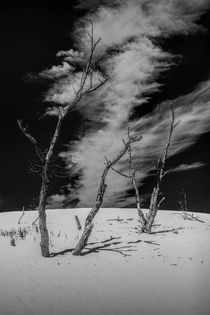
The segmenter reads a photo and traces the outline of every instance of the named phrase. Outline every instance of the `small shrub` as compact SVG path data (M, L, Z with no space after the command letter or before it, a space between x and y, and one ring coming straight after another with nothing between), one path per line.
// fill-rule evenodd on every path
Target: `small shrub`
M9 230L0 230L0 236L7 237L11 239L11 244L12 246L16 246L15 239L19 239L23 240L25 239L27 234L28 234L30 230L25 227L20 227L17 229L12 228Z

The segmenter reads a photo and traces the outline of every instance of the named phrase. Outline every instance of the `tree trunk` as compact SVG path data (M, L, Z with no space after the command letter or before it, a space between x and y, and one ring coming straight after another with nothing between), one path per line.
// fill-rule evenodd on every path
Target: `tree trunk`
M135 192L136 199L137 211L141 225L141 231L144 232L145 230L145 229L147 222L143 213L141 209L141 205L140 200L139 192L138 188L136 184L135 174L136 173L132 174L132 182Z
M152 194L151 199L149 211L147 218L147 223L144 230L146 233L151 234L152 224L153 226L154 220L155 219L158 209L158 205L157 207L158 201L159 192L160 188L159 187L155 187Z
M101 177L101 180L99 189L97 195L96 202L94 206L88 215L86 219L85 224L84 230L78 243L76 247L73 252L73 255L77 256L80 255L85 246L86 246L94 225L92 222L95 216L99 210L103 201L103 199L106 188L105 180L108 172L110 168L111 167L107 164Z
M132 184L133 184L134 189L136 198L137 210L137 211L141 225L141 230L144 231L145 227L147 222L143 213L141 209L140 197L138 188L136 182L136 172L132 159L132 154L131 143L128 148L129 162L130 167L131 171ZM129 128L128 131L128 138L130 138Z
M86 225L85 226L84 232L83 232L81 237L76 247L73 252L73 255L77 256L81 254L81 252L85 246L86 246L90 235L94 226L95 225L91 223Z
M39 209L38 207L39 213L39 226L41 238L40 246L41 248L41 252L43 257L50 257L49 244L49 235L47 227L46 218L46 210L45 212L46 204L47 188L48 184L48 180L46 172L46 170L43 170L42 179L41 189L40 193L39 202Z
M174 111L173 104L171 104L171 111L172 117L171 121L169 134L168 139L163 156L163 157L159 159L158 163L157 182L156 186L154 187L153 192L151 198L149 212L147 216L147 222L145 232L147 233L151 233L151 229L156 215L159 207L161 203L165 198L162 198L160 202L158 204L158 198L160 190L161 185L163 178L169 171L165 171L165 167L171 142L174 129L178 124L178 123L174 124L175 119L175 115Z

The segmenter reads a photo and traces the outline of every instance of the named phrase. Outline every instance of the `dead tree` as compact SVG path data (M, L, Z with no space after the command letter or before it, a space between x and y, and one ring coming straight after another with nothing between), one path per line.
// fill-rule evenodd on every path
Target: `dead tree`
M95 204L86 218L84 230L78 243L73 252L73 255L80 255L87 243L91 233L94 226L93 221L94 218L98 212L101 206L106 189L107 185L106 184L106 177L109 171L125 154L129 149L131 143L138 141L142 138L141 137L131 136L130 136L127 142L124 142L124 147L111 161L106 158L105 167L102 173L99 187L97 195Z
M169 171L165 171L165 167L169 149L170 147L173 132L178 123L175 124L175 113L174 108L172 103L170 107L172 117L171 122L168 139L167 144L165 148L165 153L164 151L163 157L160 158L158 162L157 173L157 181L156 185L153 190L151 198L150 203L149 211L147 215L147 221L146 225L144 229L146 233L151 233L151 229L158 210L161 204L164 200L164 196L159 202L158 200L160 192L161 186L162 181L165 175L169 173Z
M187 200L186 191L185 193L184 187L182 187L182 191L177 193L180 194L182 196L182 200L179 200L178 202L180 206L182 211L183 217L185 220L187 217L188 209Z
M49 235L46 222L46 211L47 192L50 180L50 164L53 158L55 147L58 141L60 134L62 125L65 118L71 110L75 108L80 101L87 95L101 87L107 80L99 80L99 83L97 85L93 85L93 79L94 69L93 60L94 52L97 46L101 39L100 37L95 43L94 39L92 20L91 22L91 33L89 34L90 42L90 52L88 60L86 66L83 71L79 82L78 83L78 88L75 92L75 97L73 101L64 106L60 106L57 108L58 116L58 120L55 128L54 133L47 150L43 152L40 147L36 139L28 132L27 127L28 126L24 127L22 121L18 120L19 127L28 140L33 143L36 153L40 167L41 182L41 186L39 198L39 204L38 208L39 214L39 226L41 237L41 244L40 242L42 257L50 257L49 244Z
M23 206L22 210L22 214L19 219L18 222L19 225L21 223L21 219L22 219L25 213L25 207Z
M112 169L120 175L131 179L132 183L135 193L137 209L138 214L141 225L141 228L143 232L145 225L146 227L146 219L143 212L142 213L140 197L139 192L137 185L136 176L136 170L133 161L132 154L132 150L131 143L133 142L130 142L128 148L127 153L128 151L128 156L130 172L130 175L124 174L117 170L112 167ZM130 140L130 130L128 127L128 140Z
M181 208L184 220L192 220L197 221L203 223L205 222L201 220L196 217L195 217L193 212L191 213L189 213L187 199L187 195L183 187L182 186L182 191L177 193L180 194L182 196L182 200L179 200L178 202Z
M139 192L136 181L136 171L135 167L133 163L131 142L128 149L129 163L131 175L124 174L117 170L112 167L113 170L124 177L131 178L135 193L136 199L137 209L141 225L141 232L149 233L150 235L152 226L158 210L160 206L165 199L164 197L158 201L162 180L165 175L169 173L169 171L165 171L165 166L167 158L173 132L178 123L175 124L175 114L174 109L172 103L170 107L172 116L169 134L167 144L162 158L160 158L158 162L157 181L156 185L153 190L151 197L149 211L147 215L145 216L141 209L140 198ZM128 130L128 139L130 138L129 129Z

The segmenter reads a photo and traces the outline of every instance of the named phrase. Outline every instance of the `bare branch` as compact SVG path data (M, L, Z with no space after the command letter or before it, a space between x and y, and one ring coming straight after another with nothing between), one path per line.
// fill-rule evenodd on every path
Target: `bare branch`
M126 143L124 139L122 139L123 144L126 145Z
M164 171L166 161L168 154L169 149L171 142L173 131L175 127L178 124L174 125L175 119L175 113L174 108L172 102L170 105L171 113L172 117L171 122L169 133L168 140L163 157L161 160L160 176L162 176L162 175Z
M19 225L21 223L21 219L22 219L25 213L25 210L24 205L22 209L22 214L19 219L18 222Z
M32 222L32 226L33 225L38 221L39 217L39 216Z
M22 120L17 120L18 125L21 130L30 141L35 145L37 145L37 142L34 137L30 136L32 135L28 133L27 130L28 126L26 126L24 127L22 123Z
M157 209L159 209L162 203L165 199L165 197L163 197L159 202L157 206Z
M161 176L161 179L165 176L170 173L170 170L166 170L168 171L164 171Z
M65 112L64 116L73 108L79 103L84 96L93 92L100 88L103 85L107 82L107 79L104 80L100 82L97 86L93 88L92 86L93 74L94 69L93 66L93 58L94 52L97 46L101 40L101 38L100 38L94 42L93 22L90 19L91 29L91 33L87 33L90 39L90 51L89 56L86 67L83 70L83 72L80 81L78 91L75 91L76 96L74 101L68 104L64 107ZM90 83L89 85L89 89L85 90L85 86L87 82L88 78Z
M105 163L103 164L108 165L112 162L109 160L108 159L105 155L104 160L105 158Z
M112 167L111 168L111 169L120 175L127 178L131 178L133 177L125 174L124 174Z
M99 83L95 88L90 89L85 93L88 94L89 94L97 90L107 82L107 79L105 79L105 80Z
M81 230L82 228L79 218L76 214L75 216L75 222L76 220L78 230Z
M41 162L43 163L43 158L42 153L38 146L37 142L33 136L28 132L27 131L27 126L24 127L22 123L22 120L17 120L18 125L20 129L23 133L29 140L29 141L33 143L34 147L35 147L36 153Z

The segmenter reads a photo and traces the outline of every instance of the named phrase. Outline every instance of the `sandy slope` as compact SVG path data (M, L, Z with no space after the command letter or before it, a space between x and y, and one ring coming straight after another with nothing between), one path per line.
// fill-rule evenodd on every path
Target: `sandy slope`
M82 224L89 209L78 209L74 210L54 210L48 211L48 223L51 239L51 251L55 253L62 252L49 259L40 257L39 240L39 234L29 226L33 220L37 216L37 212L26 212L19 227L17 223L20 213L0 213L0 230L28 226L29 232L25 240L16 240L16 247L10 246L10 238L0 237L0 315L24 315L28 314L51 315L69 314L74 315L116 315L133 314L164 315L185 314L208 315L210 307L210 214L197 214L205 223L195 221L183 220L181 213L169 211L160 211L154 229L154 234L150 235L138 234L138 219L135 209L102 209L97 217L94 231L84 257L72 257L71 250L75 245L81 232L77 230L74 215L78 214Z

